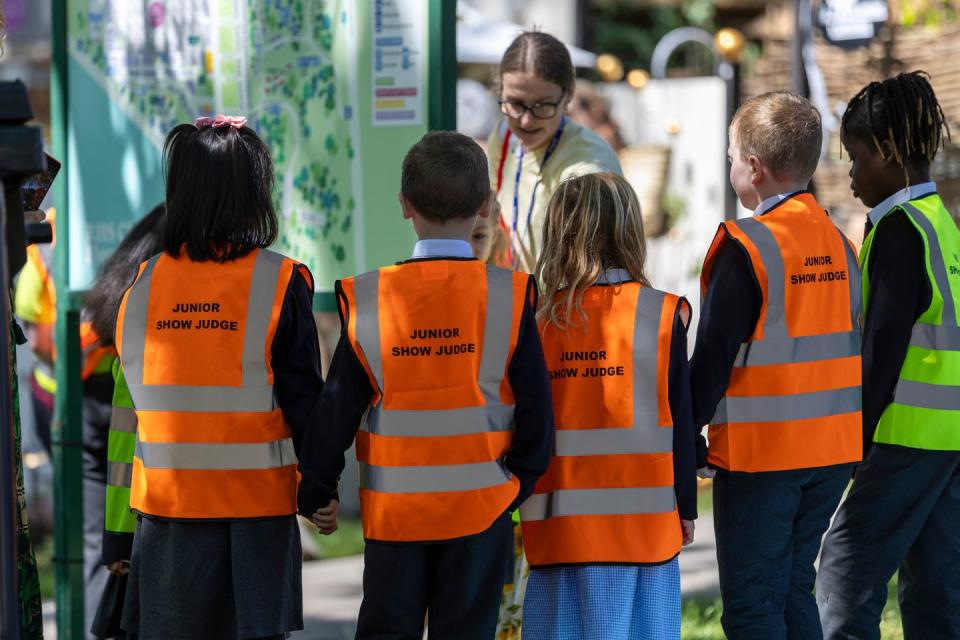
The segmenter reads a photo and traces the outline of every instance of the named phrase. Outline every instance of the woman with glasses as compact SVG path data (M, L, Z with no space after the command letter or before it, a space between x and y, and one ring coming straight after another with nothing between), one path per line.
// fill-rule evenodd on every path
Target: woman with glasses
M533 273L542 244L542 229L547 203L556 188L565 179L590 173L609 172L623 174L614 150L596 134L566 117L566 110L574 94L574 69L567 47L553 36L540 32L527 32L518 36L504 54L499 68L500 88L499 105L505 120L491 135L487 145L492 182L503 212L502 223L510 237L513 268Z

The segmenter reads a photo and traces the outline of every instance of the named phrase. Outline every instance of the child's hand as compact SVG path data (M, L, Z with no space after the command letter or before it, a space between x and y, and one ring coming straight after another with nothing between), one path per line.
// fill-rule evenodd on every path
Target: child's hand
M339 505L338 500L331 500L327 506L317 510L311 517L311 521L317 526L322 534L329 535L336 531L338 527L337 522L337 517Z
M107 568L110 573L117 576L128 575L130 568L130 562L127 560L120 560L108 564Z
M681 519L682 539L682 546L686 546L694 542L695 533L695 521L691 520L685 520Z

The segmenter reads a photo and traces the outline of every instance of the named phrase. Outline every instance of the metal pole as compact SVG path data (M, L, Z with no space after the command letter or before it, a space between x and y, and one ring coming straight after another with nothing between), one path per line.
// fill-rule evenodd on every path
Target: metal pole
M794 0L794 37L792 42L791 59L791 89L794 94L805 96L809 93L806 77L803 52L804 45L812 35L812 8L810 0Z
M726 90L726 108L727 140L729 148L729 126L738 107L740 96L739 86L740 80L740 64L723 61L718 66L718 76L724 81ZM737 218L738 204L738 197L729 180L725 180L724 201L724 215L726 220L732 220ZM724 158L724 173L728 173L729 167L727 162Z
M429 103L428 120L428 130L455 130L457 125L456 116L457 103L456 98L457 70L456 45L456 0L430 0L428 8L429 15L428 94Z
M0 403L0 490L0 570L0 639L5 640L15 640L19 639L19 610L17 562L16 490L13 404L11 375L15 375L10 357L11 341L9 278L7 271L6 196L0 197L0 292L0 316L0 390L3 394Z
M53 0L53 64L51 80L52 136L54 155L62 161L62 169L54 188L57 211L57 240L55 252L55 281L59 289L57 299L56 347L58 356L55 365L58 388L52 434L54 468L55 544L55 567L58 639L79 640L84 638L82 443L79 319L79 303L69 290L69 247L70 241L69 188L68 117L69 109L67 0Z

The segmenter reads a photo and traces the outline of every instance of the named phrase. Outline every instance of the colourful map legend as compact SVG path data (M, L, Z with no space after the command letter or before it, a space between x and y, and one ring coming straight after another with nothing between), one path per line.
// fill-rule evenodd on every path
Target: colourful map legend
M373 40L372 72L373 84L373 107L372 114L373 126L399 126L422 125L424 121L424 88L426 84L423 47L425 42L424 26L427 22L427 3L422 0L371 0L373 9L371 16Z

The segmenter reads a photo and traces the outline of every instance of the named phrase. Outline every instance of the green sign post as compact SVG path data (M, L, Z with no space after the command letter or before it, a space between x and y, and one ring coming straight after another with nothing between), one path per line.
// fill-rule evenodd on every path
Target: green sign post
M317 285L316 310L334 310L333 281L407 256L414 238L399 212L400 163L406 150L428 130L455 127L455 0L53 0L54 62L52 86L54 154L64 162L56 187L58 315L57 332L57 416L54 439L58 638L83 638L81 403L79 328L82 292L89 287L99 267L132 225L164 197L161 148L164 135L175 125L202 115L245 115L271 148L276 170L276 202L283 219L276 249L309 265Z

